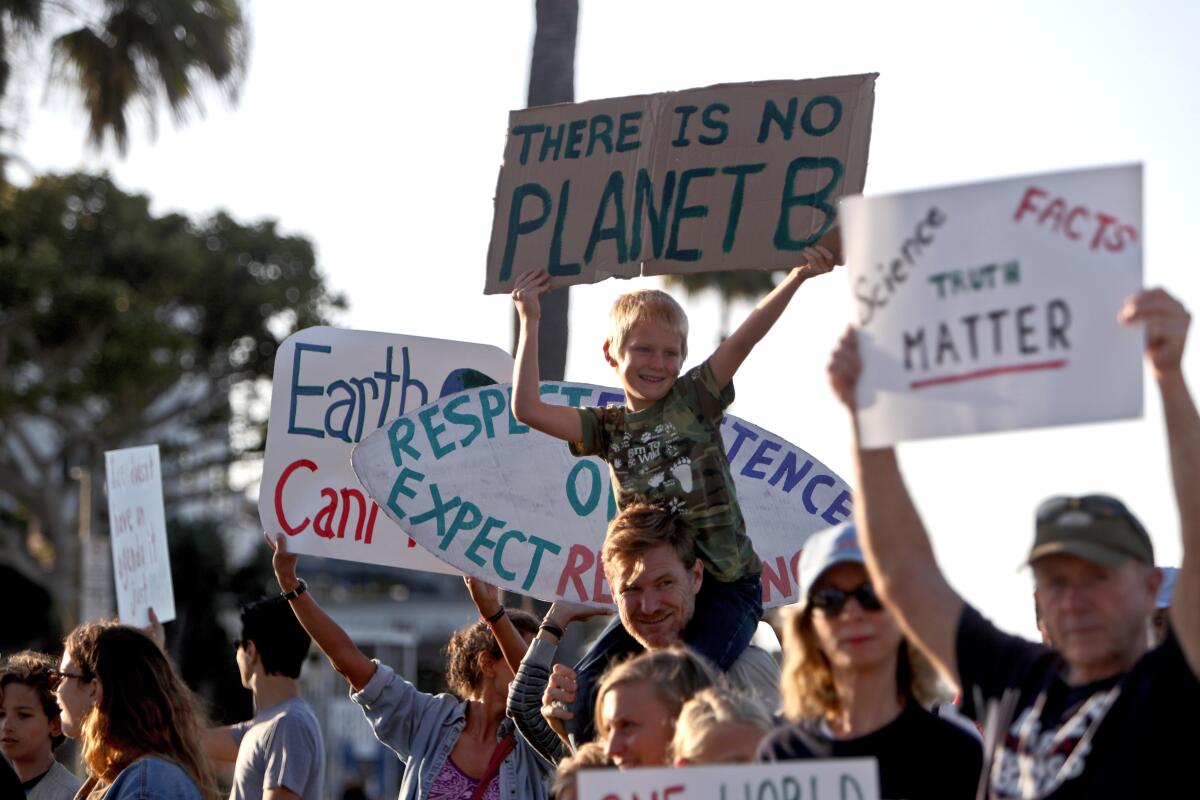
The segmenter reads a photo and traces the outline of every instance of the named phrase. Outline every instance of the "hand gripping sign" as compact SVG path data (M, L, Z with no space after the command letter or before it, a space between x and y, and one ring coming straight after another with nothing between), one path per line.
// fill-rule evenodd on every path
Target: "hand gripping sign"
M841 203L843 234L855 303L863 370L857 393L860 433L865 447L880 447L911 439L1135 417L1142 413L1142 332L1116 321L1124 300L1142 287L1142 171L1140 165L1047 174L874 198L850 197Z
M548 601L562 600L596 606L612 606L599 558L608 521L616 515L607 465L598 458L573 458L565 443L519 424L511 415L509 384L468 390L427 405L385 425L354 449L353 464L359 479L388 517L430 552L457 568L507 589ZM722 422L722 432L748 532L763 563L764 605L773 606L796 601L795 571L801 547L811 533L835 525L850 515L850 487L821 462L777 436L728 414ZM583 384L543 382L540 391L547 401L578 407L624 402L621 391Z
M431 571L454 572L446 563L422 549L379 510L355 477L350 461L352 447L386 421L466 388L488 384L512 374L513 360L500 349L487 345L401 335L315 327L294 333L278 349L273 378L271 412L259 503L260 519L266 531L287 533L292 552Z

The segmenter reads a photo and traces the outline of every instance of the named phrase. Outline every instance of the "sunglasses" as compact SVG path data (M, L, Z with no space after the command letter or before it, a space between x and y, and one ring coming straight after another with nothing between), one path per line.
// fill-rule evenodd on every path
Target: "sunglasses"
M1065 514L1072 511L1081 511L1100 519L1120 520L1126 522L1137 532L1145 534L1143 526L1121 501L1106 495L1093 494L1076 497L1070 496L1056 496L1043 501L1038 507L1036 514L1036 524L1041 525L1053 525Z
M90 680L87 676L81 673L60 671L56 669L47 670L48 681L51 691L55 691L69 678L75 678L81 680Z
M878 611L882 609L882 604L870 583L864 583L847 591L832 586L812 592L809 601L813 608L820 609L826 616L838 616L845 607L849 599L853 597L864 611Z

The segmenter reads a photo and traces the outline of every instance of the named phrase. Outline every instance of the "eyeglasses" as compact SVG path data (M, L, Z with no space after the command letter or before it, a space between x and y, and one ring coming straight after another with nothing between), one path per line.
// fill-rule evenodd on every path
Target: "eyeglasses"
M81 680L91 680L87 676L81 673L70 672L66 672L55 669L46 670L51 691L57 691L64 681L69 678L75 678Z
M882 609L882 604L870 583L864 583L848 591L833 587L829 587L815 591L810 596L809 601L814 608L819 609L827 616L836 616L840 614L852 596L864 611L878 611Z
M1039 505L1036 514L1036 524L1041 525L1050 525L1055 523L1066 513L1072 511L1082 511L1096 518L1121 520L1127 523L1137 532L1145 534L1145 530L1139 521L1120 500L1106 495L1093 494L1076 497L1070 496L1057 496L1049 498Z

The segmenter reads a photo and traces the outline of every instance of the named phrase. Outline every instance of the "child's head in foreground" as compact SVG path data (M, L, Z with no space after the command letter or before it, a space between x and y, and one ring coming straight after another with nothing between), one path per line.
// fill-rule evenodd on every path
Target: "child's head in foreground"
M53 750L64 741L59 708L52 686L52 673L58 665L56 659L44 654L25 651L11 656L0 670L0 730L4 731L0 739L0 752L13 763L38 762L50 757Z
M768 710L753 695L724 688L711 687L700 691L683 706L677 720L672 748L676 766L692 764L749 763L754 761L759 743L774 726L774 722Z
M556 774L552 782L551 793L552 800L574 800L578 797L577 786L578 773L584 768L611 767L603 746L597 742L588 742L579 747L574 754L559 763Z
M615 302L610 314L610 329L604 345L605 358L619 375L631 406L637 406L640 401L660 399L673 385L687 354L688 319L684 311L677 301L661 290L640 290L622 295Z

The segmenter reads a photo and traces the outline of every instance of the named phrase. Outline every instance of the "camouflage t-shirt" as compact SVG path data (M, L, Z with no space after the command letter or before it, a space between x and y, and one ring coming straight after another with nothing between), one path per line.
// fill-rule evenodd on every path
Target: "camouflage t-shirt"
M735 396L732 382L721 390L707 361L679 377L667 395L648 408L635 412L621 406L579 408L583 432L582 441L568 445L576 456L599 456L609 463L618 507L623 509L637 503L659 504L679 511L697 531L696 549L707 571L718 580L729 582L761 573L761 564L746 533L720 431L723 412Z

